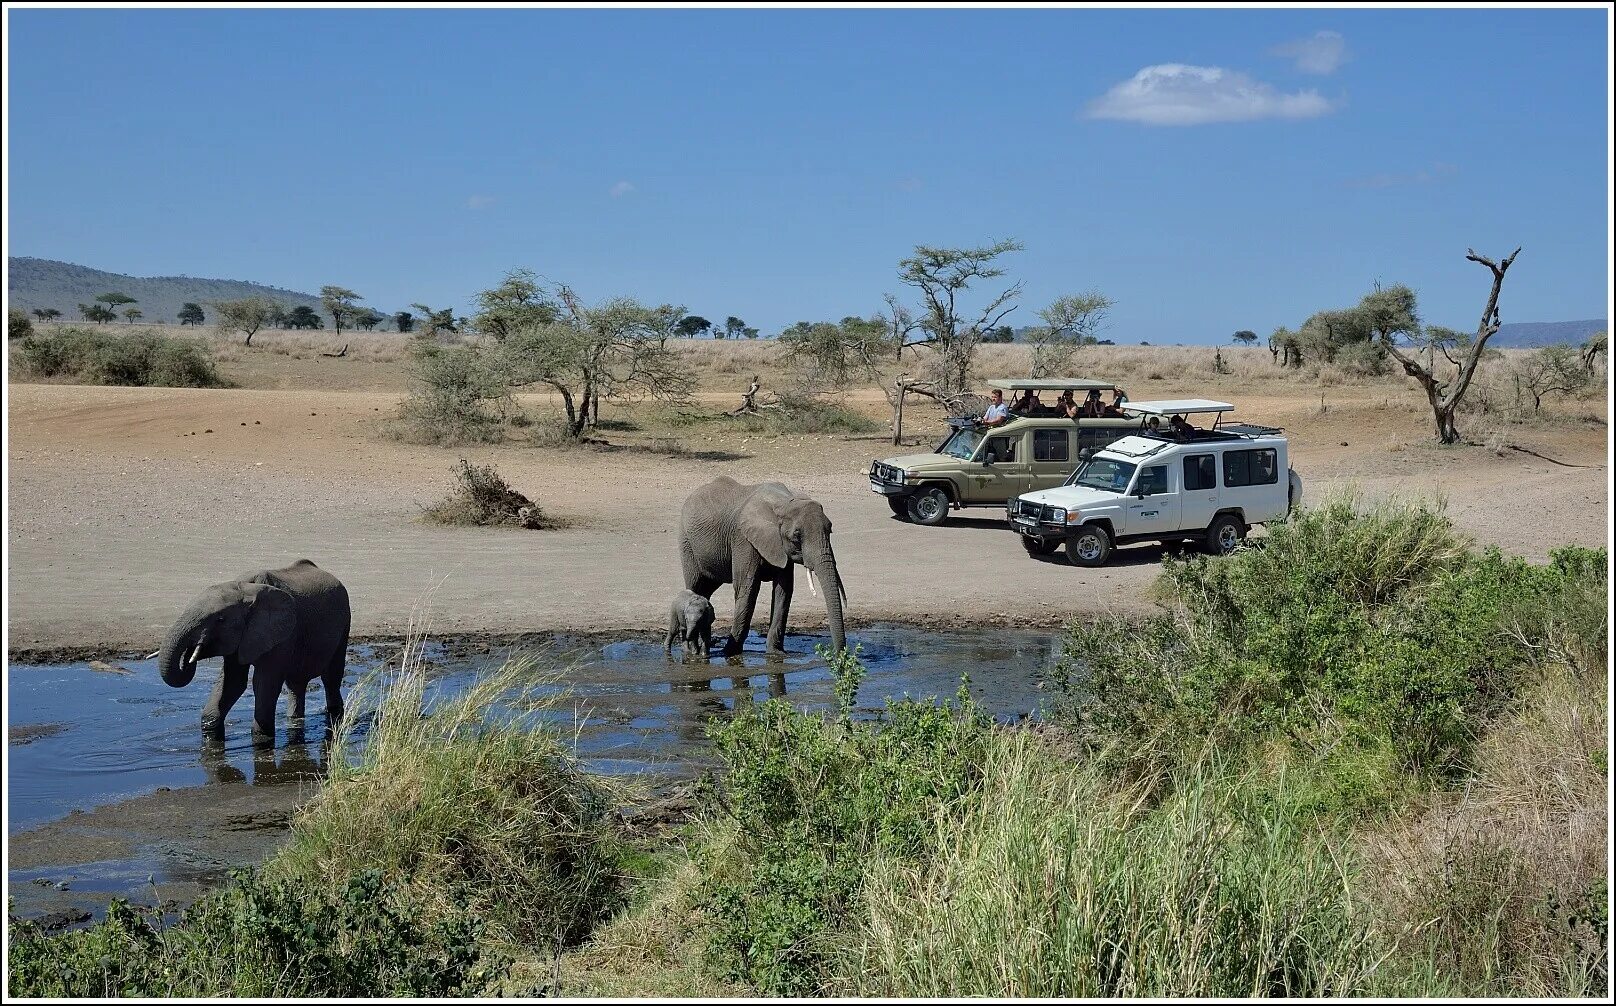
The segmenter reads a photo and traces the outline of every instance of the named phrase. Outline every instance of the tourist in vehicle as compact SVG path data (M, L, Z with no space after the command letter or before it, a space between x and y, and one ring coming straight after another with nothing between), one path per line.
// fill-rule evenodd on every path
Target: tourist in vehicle
M1086 418L1099 418L1103 413L1103 406L1099 390L1090 389L1081 408L1081 417Z
M1074 392L1069 389L1062 393L1056 404L1056 409L1059 415L1066 418L1077 419L1081 408L1075 401Z
M1170 421L1170 432L1177 438L1183 440L1191 439L1197 430L1189 424L1182 415L1174 415Z
M980 426L996 426L1001 425L1008 419L1008 408L1004 402L1002 390L992 390L990 403L979 421Z
M1121 389L1114 389L1112 402L1105 406L1101 416L1108 418L1126 418L1122 407L1127 401L1127 397Z
M1150 434L1157 435L1161 435L1161 423L1159 417L1152 415L1146 420L1145 427L1145 431Z

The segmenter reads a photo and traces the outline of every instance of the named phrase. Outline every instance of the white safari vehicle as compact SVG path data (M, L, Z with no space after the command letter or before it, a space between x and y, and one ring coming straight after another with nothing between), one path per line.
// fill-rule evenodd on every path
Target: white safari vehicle
M1289 466L1287 441L1278 428L1224 423L1232 404L1198 399L1128 403L1123 409L1144 417L1143 429L1089 454L1062 486L1023 494L1007 503L1007 519L1031 555L1048 555L1064 544L1067 560L1078 566L1097 567L1105 564L1117 546L1146 541L1196 541L1215 554L1228 554L1240 544L1251 526L1280 518L1301 501L1302 481Z

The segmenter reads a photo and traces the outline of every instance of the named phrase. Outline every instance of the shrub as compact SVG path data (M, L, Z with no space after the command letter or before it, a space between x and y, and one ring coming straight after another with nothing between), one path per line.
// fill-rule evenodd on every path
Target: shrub
M33 334L33 326L32 321L24 311L18 308L10 308L7 312L7 340L24 338Z
M181 387L223 387L208 346L200 340L176 338L148 333L121 335L77 327L68 327L24 337L18 346L24 369L34 377L70 377L88 384Z
M935 813L975 788L992 725L963 692L952 705L909 701L889 702L876 722L852 719L853 683L837 689L844 707L838 719L797 711L778 699L744 711L712 734L726 771L717 798L735 825L733 840L708 853L704 906L713 926L708 956L725 976L747 980L769 995L799 995L818 991L831 976L835 935L854 909L868 858L879 853L906 860L925 856L937 838ZM833 662L843 682L859 674L857 659L844 655Z
M1491 550L1476 554L1437 509L1395 502L1363 507L1346 495L1272 527L1265 542L1222 561L1200 557L1165 564L1162 582L1170 611L1139 626L1111 620L1072 629L1064 668L1061 716L1089 746L1122 767L1152 771L1188 755L1185 742L1233 749L1271 736L1318 743L1345 738L1358 745L1389 744L1403 765L1424 771L1448 774L1461 767L1478 729L1515 694L1515 672L1530 652L1519 634L1509 632L1512 608L1524 598L1549 597L1568 576L1555 567L1534 567Z
M553 527L555 523L547 518L540 507L523 494L511 488L492 465L477 466L462 458L454 468L455 485L448 496L426 512L427 518L437 523L477 526L513 526L534 529Z
M400 408L398 436L409 442L442 445L493 442L503 439L502 413L510 401L505 380L496 367L474 346L443 347L428 339L415 338L412 345L412 382L410 393Z
M840 403L800 394L786 394L772 407L757 413L746 413L740 419L742 427L750 432L775 435L844 433L848 434L869 433L883 428L880 423Z
M455 697L428 706L418 651L412 646L402 668L377 698L359 687L330 760L328 777L318 796L297 815L290 844L265 868L275 877L297 878L316 889L338 890L369 868L400 884L421 917L450 919L466 912L484 919L492 937L550 949L573 942L621 903L617 839L610 822L611 792L580 769L567 740L535 719L544 710L532 664L516 659ZM374 705L374 717L362 742L352 730L368 718L357 707Z
M378 870L367 870L351 876L334 893L311 891L297 881L268 881L249 872L236 873L224 888L199 900L176 924L165 926L132 909L124 900L113 901L103 921L85 930L49 936L32 923L15 923L10 934L8 993L17 997L295 997L456 996L490 991L509 963L480 949L482 922L473 914L423 921L398 886L384 883Z

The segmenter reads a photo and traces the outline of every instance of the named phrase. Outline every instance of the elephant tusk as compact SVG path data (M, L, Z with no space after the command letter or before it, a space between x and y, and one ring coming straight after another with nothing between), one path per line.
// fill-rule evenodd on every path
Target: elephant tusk
M188 654L185 663L188 665L193 665L198 661L202 645L199 641Z
M815 576L813 571L810 567L807 571L807 577L811 593L815 596L817 596L817 588L815 580Z
M146 655L143 659L147 660L154 659L159 655L161 651L154 651L153 653Z

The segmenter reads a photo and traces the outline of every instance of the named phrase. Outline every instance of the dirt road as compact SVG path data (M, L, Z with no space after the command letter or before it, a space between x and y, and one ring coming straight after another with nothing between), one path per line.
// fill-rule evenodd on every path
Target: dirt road
M9 396L10 438L8 576L10 651L68 648L126 651L154 649L163 629L199 586L307 556L341 576L353 594L356 635L400 635L426 609L441 632L640 628L657 624L679 581L674 538L679 504L690 489L721 473L745 482L776 478L819 498L831 514L852 617L861 622L1052 624L1082 612L1140 609L1159 564L1159 548L1124 549L1111 568L1094 571L1028 558L995 510L973 510L937 529L896 522L863 478L870 458L892 453L881 437L763 437L727 432L687 444L696 456L671 456L638 446L561 450L512 445L456 450L402 445L382 438L378 426L399 401L396 391L180 390L13 384ZM1310 499L1350 481L1372 494L1445 495L1457 523L1481 540L1536 559L1560 543L1605 543L1608 490L1604 424L1569 423L1533 431L1522 443L1573 468L1514 451L1426 446L1426 420L1413 405L1375 391L1339 393L1321 415L1313 392L1241 400L1245 412L1287 426ZM446 493L450 466L459 456L496 463L508 480L570 524L557 532L445 528L422 523L419 509ZM802 626L821 624L825 612L800 590L792 620ZM722 626L731 606L722 591L715 599Z

